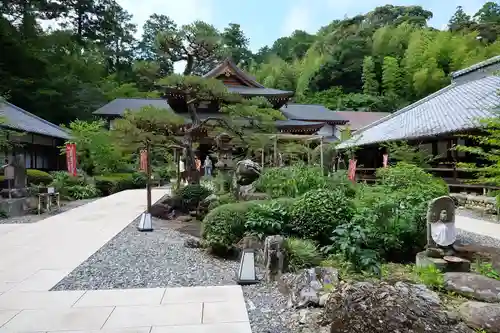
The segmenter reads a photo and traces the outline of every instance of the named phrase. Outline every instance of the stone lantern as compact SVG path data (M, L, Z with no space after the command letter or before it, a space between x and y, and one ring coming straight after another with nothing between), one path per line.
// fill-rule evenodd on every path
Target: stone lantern
M215 166L218 170L224 176L225 182L223 190L228 190L232 181L232 177L234 172L235 164L232 158L233 145L231 143L232 138L226 133L221 133L215 138L217 151L217 156L218 160Z

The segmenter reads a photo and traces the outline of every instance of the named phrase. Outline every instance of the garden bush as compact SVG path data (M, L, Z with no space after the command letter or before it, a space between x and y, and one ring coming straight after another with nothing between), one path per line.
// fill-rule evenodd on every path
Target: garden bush
M146 185L146 176L142 173L117 173L98 176L95 177L95 184L98 190L105 196L113 194L124 190L140 188L144 188Z
M434 198L448 194L447 186L442 180L434 177L418 167L404 163L400 163L393 167L377 170L377 182L374 186L362 185L358 186L355 201L356 211L351 221L340 225L334 230L331 245L325 249L329 252L343 255L344 259L350 261L357 270L379 271L380 262L406 262L413 261L417 252L421 251L426 243L426 214L428 202Z
M313 241L304 239L294 238L287 238L285 245L288 256L288 265L289 269L293 271L297 271L304 268L308 268L318 266L322 261L322 257L316 245Z
M33 169L27 169L26 172L28 185L49 185L52 181L53 180L52 176L48 173L44 171Z
M296 165L287 167L271 168L266 169L256 182L256 191L266 193L273 198L286 197L296 197L310 190L324 188L332 188L334 187L329 177L324 175L320 167L311 167L303 165Z
M181 201L181 210L187 211L196 210L201 202L211 194L212 194L211 190L202 185L198 184L191 184L182 188L178 191L177 195Z
M72 198L76 200L87 199L98 197L100 194L99 190L92 184L87 184L85 185L74 185L67 188L68 195Z
M208 208L208 210L212 210L219 206L231 203L234 203L238 201L234 195L235 194L229 193L225 193L227 194L223 194L217 197L217 199L211 202Z
M321 244L326 244L337 226L350 221L354 213L354 207L351 199L347 197L344 191L340 190L331 190L319 189L307 192L296 200L292 206L291 217L291 230L297 237L310 239L317 241Z
M262 239L266 236L278 234L288 234L290 230L291 212L291 208L295 200L291 198L280 198L278 199L264 201L260 201L260 204L255 205L250 208L247 213L247 220L245 224L245 228L248 233L255 235Z
M214 209L207 214L203 220L202 229L202 236L208 248L214 253L224 255L228 253L233 247L245 234L245 224L247 220L247 212L253 207L263 202L260 201L247 201L243 202L240 202L222 205Z

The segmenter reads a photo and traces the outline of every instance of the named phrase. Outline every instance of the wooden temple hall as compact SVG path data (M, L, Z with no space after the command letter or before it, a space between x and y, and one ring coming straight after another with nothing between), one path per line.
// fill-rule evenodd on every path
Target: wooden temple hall
M338 141L346 127L350 127L351 132L371 122L386 116L386 113L351 112L339 112L330 110L321 105L308 105L292 103L294 92L267 88L236 66L232 60L227 59L203 76L209 78L215 78L223 81L229 92L236 93L249 98L257 96L262 96L268 99L275 109L281 110L286 120L276 121L276 127L279 133L296 134L298 138L306 135L321 138L323 142L333 142ZM163 98L149 99L118 98L96 110L93 114L106 118L111 129L115 119L123 116L126 110L135 111L149 105L160 108L167 108L176 113L183 116L190 122L184 98L170 94ZM208 117L214 117L221 116L216 105L208 103L198 108L198 114L202 120ZM199 151L202 159L211 148L213 143L211 138L201 138Z
M459 152L452 148L457 145L471 146L475 144L470 139L465 139L463 134L479 134L480 129L479 119L497 116L498 109L500 105L500 77L497 73L500 69L500 55L451 74L451 84L440 90L398 111L361 128L348 140L341 143L337 148L341 151L351 150L354 154L357 161L357 179L369 181L374 179L375 169L383 166L383 154L388 153L383 143L405 141L432 156L428 171L443 178L448 184L451 190L458 191L466 189L472 191L483 191L497 188L493 186L472 184L466 180L473 178L472 174L464 169L456 168L457 162L477 162L476 156L463 152ZM391 156L387 157L391 164Z

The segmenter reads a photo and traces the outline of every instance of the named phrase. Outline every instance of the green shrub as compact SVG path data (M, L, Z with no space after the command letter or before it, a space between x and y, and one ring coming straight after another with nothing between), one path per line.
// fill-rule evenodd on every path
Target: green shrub
M99 191L94 185L90 184L85 184L87 185L74 185L67 188L68 193L70 197L77 200L94 198L99 196Z
M444 289L444 275L439 269L432 265L424 267L420 267L414 266L413 271L418 281L432 289L439 291Z
M233 245L237 243L245 234L245 225L247 212L254 206L263 203L259 201L247 201L245 202L241 202L222 205L214 209L207 214L203 220L202 229L202 236L207 246L212 252L220 254L225 254L232 249Z
M238 201L232 193L227 193L225 194L219 195L217 199L211 202L208 208L210 210L212 210L219 206L231 203L234 203Z
M247 213L247 220L245 224L245 228L247 232L256 235L261 239L268 235L281 234L285 234L289 232L289 225L291 218L291 213L290 215L291 207L295 200L290 198L281 198L268 201L260 201L260 204L251 207Z
M140 173L115 173L113 174L103 175L95 177L95 185L102 195L107 196L124 190L140 188L144 188L146 181L146 177Z
M181 200L181 205L183 210L188 211L197 209L201 201L208 197L212 192L207 188L201 185L197 184L190 184L180 189L177 195L178 195Z
M328 177L323 174L321 168L315 167L310 167L302 165L265 169L264 173L259 178L256 182L256 191L266 193L273 198L286 197L296 197L310 190L324 188L333 188L333 185Z
M85 180L83 177L77 176L76 177L71 175L67 172L63 171L57 171L52 173L52 181L48 186L54 187L59 194L64 198L73 198L69 192L69 188L76 186L85 186Z
M426 242L426 214L428 202L437 197L448 194L448 189L441 179L437 179L426 173L421 169L415 166L399 162L397 166L377 171L379 179L375 186L360 187L356 201L356 213L353 219L353 223L364 226L367 233L366 247L377 251L384 260L395 262L403 262L414 259L415 254L424 247Z
M297 271L304 268L308 268L312 267L317 266L322 262L322 257L316 245L313 241L296 238L288 238L286 241L285 246L287 250L288 258L288 262L289 268L293 271Z
M331 236L334 229L339 225L350 221L354 212L354 208L351 199L347 197L343 191L339 190L328 190L321 189L309 191L297 199L292 206L291 218L291 229L293 233L301 238L306 238L314 240L322 244L326 244Z
M28 185L32 184L37 185L49 185L52 181L53 180L52 176L48 173L40 170L32 169L27 169L26 172Z

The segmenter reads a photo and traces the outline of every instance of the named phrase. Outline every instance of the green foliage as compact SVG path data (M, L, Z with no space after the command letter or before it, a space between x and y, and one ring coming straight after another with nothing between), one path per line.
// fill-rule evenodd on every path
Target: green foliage
M477 158L477 163L460 163L458 167L467 168L474 172L476 176L475 182L485 184L500 184L500 114L498 114L493 117L480 120L483 126L483 132L479 134L466 136L473 141L473 144L469 146L460 145L454 148L458 151L466 152L476 156Z
M93 198L99 196L100 193L98 189L92 184L86 184L84 185L77 185L69 186L67 189L68 195L72 198L76 200L87 199Z
M386 148L389 156L393 160L400 162L404 162L409 164L413 164L419 167L424 168L429 168L431 160L435 158L432 154L428 153L423 150L418 146L411 146L406 142L402 141L400 142L385 142L382 146Z
M474 270L480 274L493 279L500 280L500 272L499 272L493 267L492 263L484 262L476 262L474 266Z
M125 163L122 152L113 141L110 133L105 127L105 121L95 121L89 122L76 120L70 123L69 128L72 134L71 140L65 143L75 143L79 167L85 171L88 175L115 172L124 167ZM61 154L65 154L65 145L61 149Z
M291 208L294 202L294 199L288 198L281 198L272 200L265 201L260 204L252 206L247 213L247 220L245 224L245 228L248 233L256 235L261 239L268 235L285 234L289 232L289 224L291 220Z
M444 290L444 276L442 272L433 265L428 265L430 266L420 267L414 266L413 271L419 281L430 288L439 291Z
M294 234L302 238L308 238L323 244L327 242L333 231L339 225L349 222L354 214L354 208L350 199L346 196L344 192L338 189L334 190L316 189L318 190L312 190L297 198L292 207L291 229Z
M240 202L222 205L210 211L203 220L202 229L202 236L208 248L215 253L224 254L231 250L234 244L236 244L245 234L245 224L247 220L247 213L251 207L262 203L259 201L248 201L244 202Z
M295 238L291 237L286 239L285 247L287 251L289 268L293 271L297 271L304 268L308 268L317 266L322 262L322 257L315 243L311 240Z
M146 184L146 177L141 173L111 173L113 174L101 175L95 177L95 185L102 195L106 196L125 190L139 188L144 188Z
M274 168L269 168L265 169L263 174L259 178L256 183L256 191L259 192L266 193L273 198L284 197L296 197L312 189L327 188L332 185L331 184L327 176L324 176L320 168L310 167L303 165L294 165L294 166Z
M212 201L209 206L208 209L211 210L219 206L231 203L233 203L237 202L237 200L233 193L226 193L218 196L217 200Z
M26 171L27 179L27 183L31 185L31 184L36 185L47 185L51 183L53 179L51 175L48 173L40 170L32 169L27 169Z
M376 71L375 64L372 57L369 56L364 58L363 65L363 93L367 95L371 95L373 96L378 95L379 91L379 84L376 77Z
M204 186L197 184L189 184L179 190L178 195L181 201L181 205L184 210L188 211L197 209L201 201L208 197L213 192Z

